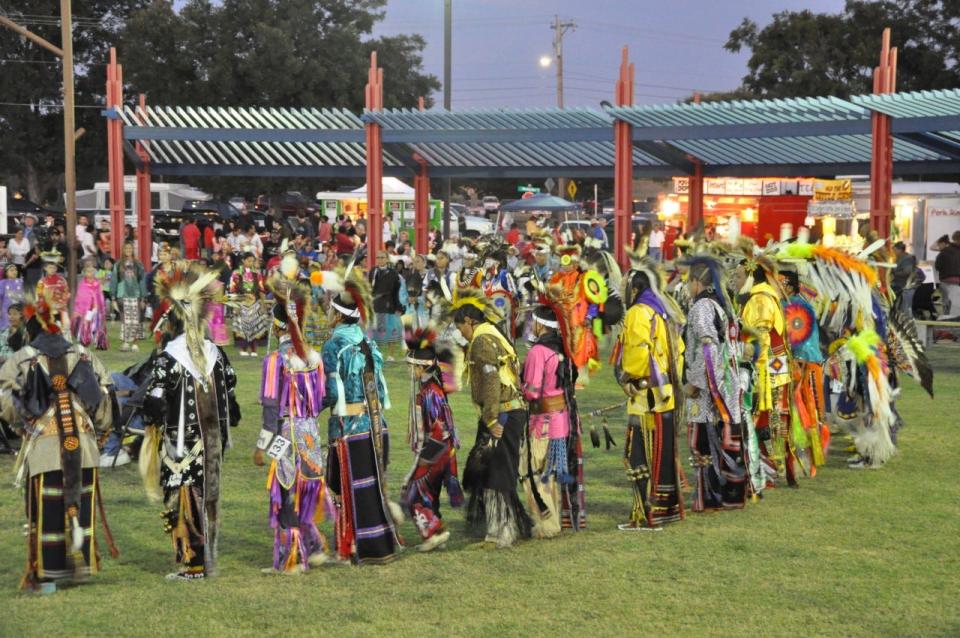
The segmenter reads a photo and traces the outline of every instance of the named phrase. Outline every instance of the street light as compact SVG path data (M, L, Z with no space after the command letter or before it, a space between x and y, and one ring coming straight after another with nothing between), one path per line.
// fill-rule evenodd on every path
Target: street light
M552 60L551 56L545 55L540 57L539 62L540 66L544 68L548 68L551 64Z

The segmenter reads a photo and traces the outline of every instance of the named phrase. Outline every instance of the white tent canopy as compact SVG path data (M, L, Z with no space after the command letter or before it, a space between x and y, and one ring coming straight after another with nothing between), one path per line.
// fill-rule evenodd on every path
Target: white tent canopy
M414 187L408 185L396 177L384 177L382 180L382 190L384 200L407 200L411 201L414 199L415 191ZM316 194L317 201L343 199L360 199L365 200L367 193L367 185L347 192L334 191L320 192Z

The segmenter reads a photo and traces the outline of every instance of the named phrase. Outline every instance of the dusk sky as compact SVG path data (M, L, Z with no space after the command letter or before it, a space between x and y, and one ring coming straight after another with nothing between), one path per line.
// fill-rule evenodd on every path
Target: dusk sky
M454 108L484 108L552 106L556 104L555 68L540 68L539 58L552 54L553 31L549 28L555 14L577 23L577 28L564 36L564 94L566 106L595 106L602 100L612 100L622 45L628 45L636 70L636 103L670 103L693 93L729 90L737 87L746 71L747 52L733 54L722 48L730 32L747 16L762 25L770 21L773 14L785 10L809 9L815 12L839 12L844 0L542 0L453 0L453 25L452 104ZM424 70L443 80L443 0L388 0L385 20L378 25L374 34L420 33L425 39ZM435 94L436 104L442 104L442 93Z

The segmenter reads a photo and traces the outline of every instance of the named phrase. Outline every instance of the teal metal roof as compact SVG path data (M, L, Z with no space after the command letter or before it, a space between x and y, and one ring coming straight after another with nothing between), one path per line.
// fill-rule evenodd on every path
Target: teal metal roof
M288 169L323 167L334 169L354 169L358 174L365 166L364 125L354 113L343 109L314 109L148 106L145 112L137 108L123 108L116 113L124 123L127 138L142 141L153 163L162 166L193 166L216 165L239 167L280 167ZM386 167L401 167L402 163L386 152L383 160ZM327 142L317 131L334 133Z
M960 172L960 89L941 91L855 96L848 100L826 97L571 109L490 109L458 111L397 109L356 114L342 109L317 109L148 107L145 113L126 108L104 111L105 116L123 119L125 139L144 143L155 171L186 174L356 176L364 174L366 157L364 125L370 121L381 125L385 174L403 176L418 168L417 157L427 161L432 176L521 177L560 174L571 177L611 176L614 158L613 125L618 120L632 125L634 174L654 176L691 173L695 161L701 161L707 175L752 175L775 174L822 175L867 170L871 157L871 119L875 111L892 117L895 169L915 172Z
M607 112L614 118L624 120L637 127L688 127L827 122L864 120L868 115L865 109L835 97L802 98L761 100L741 100L722 102L712 102L637 106L608 108Z
M867 109L885 114L895 118L910 118L950 116L956 116L960 111L960 89L952 89L901 93L854 96L850 98L851 102Z

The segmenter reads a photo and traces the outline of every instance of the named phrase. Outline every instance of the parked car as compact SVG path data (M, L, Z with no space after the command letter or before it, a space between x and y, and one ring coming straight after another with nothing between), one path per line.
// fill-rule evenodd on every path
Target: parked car
M195 220L204 219L214 219L218 218L222 221L234 219L241 214L240 210L230 203L212 200L186 200L182 206L181 211L184 215L192 214Z
M485 196L482 200L483 208L486 214L494 213L498 212L500 207L500 203L499 199L495 196Z
M451 225L451 233L466 237L475 238L481 235L493 233L494 229L493 223L486 218L481 216L471 215L465 205L456 203L450 203Z

